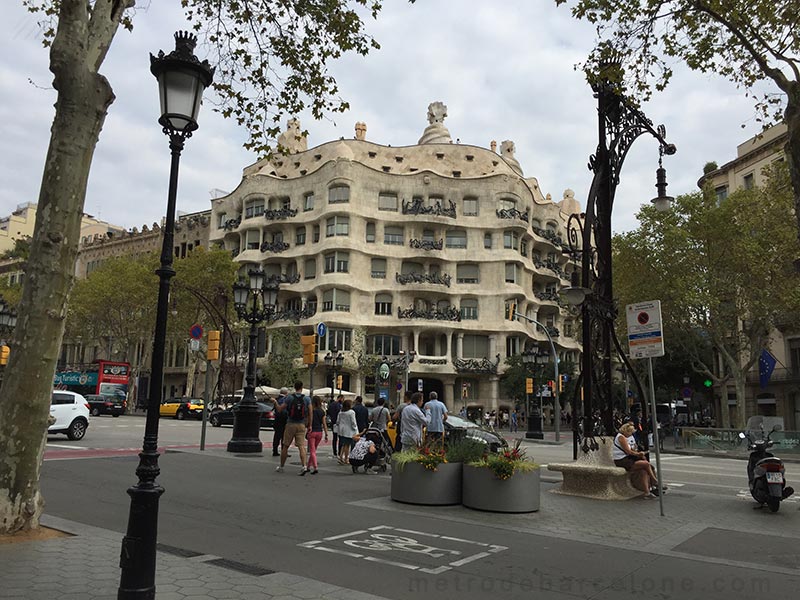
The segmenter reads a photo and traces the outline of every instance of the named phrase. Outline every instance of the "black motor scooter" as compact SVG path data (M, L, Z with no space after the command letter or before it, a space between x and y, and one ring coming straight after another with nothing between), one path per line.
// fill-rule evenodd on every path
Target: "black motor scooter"
M762 425L761 438L757 439L748 432L740 432L739 437L748 441L748 449L751 451L747 468L749 488L752 496L758 505L753 508L759 509L766 505L775 513L779 510L781 501L791 496L794 492L793 488L785 485L785 469L782 460L767 451L773 444L770 438L771 434L782 429L781 425L775 425L765 437Z

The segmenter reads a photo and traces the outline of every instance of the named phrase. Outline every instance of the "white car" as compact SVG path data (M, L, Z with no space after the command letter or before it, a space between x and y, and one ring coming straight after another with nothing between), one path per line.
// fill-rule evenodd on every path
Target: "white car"
M55 421L48 427L48 434L66 434L70 440L79 440L83 438L89 425L89 419L90 411L89 404L83 396L74 392L57 390L52 392L50 414Z

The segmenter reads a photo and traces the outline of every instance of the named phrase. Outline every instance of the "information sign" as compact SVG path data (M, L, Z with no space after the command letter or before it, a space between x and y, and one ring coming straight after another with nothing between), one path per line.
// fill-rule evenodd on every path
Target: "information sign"
M664 349L660 300L650 301L627 305L626 312L630 357L636 359L657 357L664 356Z

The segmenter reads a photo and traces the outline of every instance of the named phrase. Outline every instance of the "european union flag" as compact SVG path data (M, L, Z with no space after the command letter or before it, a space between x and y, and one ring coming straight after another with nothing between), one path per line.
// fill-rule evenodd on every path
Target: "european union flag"
M776 364L777 360L772 356L770 352L763 348L759 361L759 372L760 386L763 390L767 386Z

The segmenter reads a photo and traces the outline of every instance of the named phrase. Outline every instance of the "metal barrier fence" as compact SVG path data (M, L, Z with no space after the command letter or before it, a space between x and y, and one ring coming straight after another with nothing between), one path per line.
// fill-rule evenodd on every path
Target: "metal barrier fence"
M699 450L747 454L747 441L739 438L740 429L703 428L683 427L680 432L680 437L684 448L688 450ZM772 451L778 454L795 454L800 455L800 431L775 431L770 437L774 444ZM760 435L756 433L756 438Z

